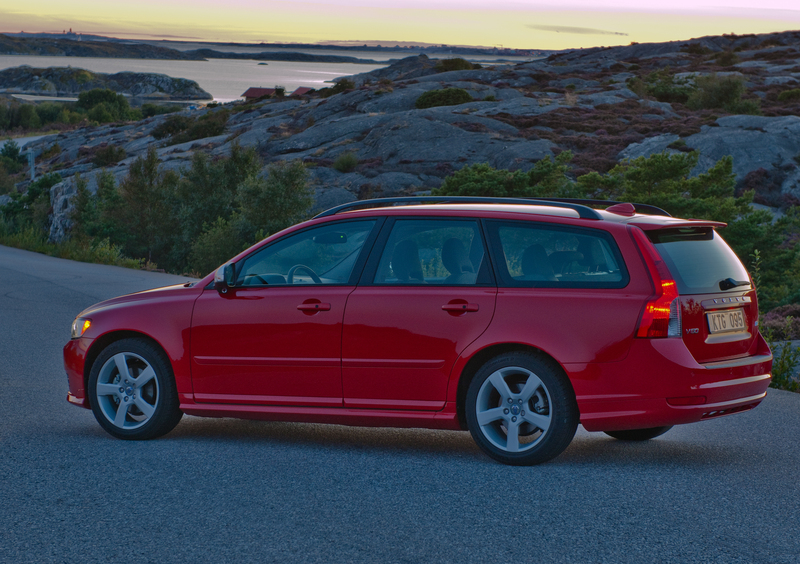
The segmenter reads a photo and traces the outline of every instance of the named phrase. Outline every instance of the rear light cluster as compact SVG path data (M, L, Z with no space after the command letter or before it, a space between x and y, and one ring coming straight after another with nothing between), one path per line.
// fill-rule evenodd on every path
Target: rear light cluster
M629 230L638 246L648 268L655 287L655 295L645 306L635 336L643 338L681 337L681 314L680 299L677 289L676 283L660 255L641 229L633 227Z

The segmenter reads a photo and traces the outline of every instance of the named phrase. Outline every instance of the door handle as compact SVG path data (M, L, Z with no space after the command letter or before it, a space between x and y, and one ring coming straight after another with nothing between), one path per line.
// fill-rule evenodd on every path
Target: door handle
M297 306L298 310L306 312L321 311L328 311L332 308L330 303L305 303Z
M446 304L442 306L442 310L452 313L476 312L480 309L478 304L462 303L458 303L452 304Z

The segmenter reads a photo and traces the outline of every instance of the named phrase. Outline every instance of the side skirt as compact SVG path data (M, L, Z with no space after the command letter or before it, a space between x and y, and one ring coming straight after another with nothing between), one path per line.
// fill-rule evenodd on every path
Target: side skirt
M190 401L184 396L179 408L187 415L206 417L225 417L256 420L334 424L351 426L417 428L452 430L461 430L458 420L455 402L447 402L443 410L436 412L364 409L315 407L238 405L218 404L198 404Z

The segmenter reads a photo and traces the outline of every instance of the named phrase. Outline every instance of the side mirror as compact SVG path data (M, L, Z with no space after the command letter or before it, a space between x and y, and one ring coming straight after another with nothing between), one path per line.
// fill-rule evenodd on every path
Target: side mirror
M219 267L215 273L214 282L214 288L221 293L226 293L229 288L235 286L235 265L231 263Z

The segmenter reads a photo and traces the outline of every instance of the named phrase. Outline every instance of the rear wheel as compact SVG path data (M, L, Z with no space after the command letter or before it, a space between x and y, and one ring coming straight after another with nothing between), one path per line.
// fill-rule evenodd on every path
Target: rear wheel
M99 424L110 434L118 438L140 440L155 438L164 435L173 429L181 419L182 413L179 408L178 396L170 363L161 350L154 345L141 339L124 339L113 343L101 352L93 364L88 383L90 400L93 413Z
M466 416L468 427L476 443L491 457L506 464L517 465L532 465L544 462L557 456L568 446L575 434L579 419L579 413L572 388L563 372L552 360L529 353L515 352L498 356L479 369L468 389L466 401Z
M660 427L641 429L614 431L605 431L606 434L616 439L626 441L646 441L664 434L672 428L672 426L664 426Z

